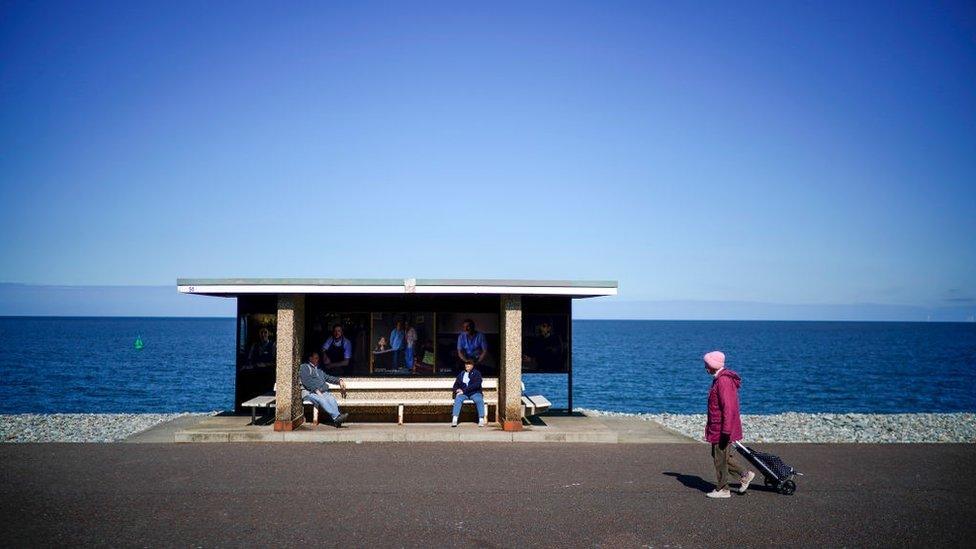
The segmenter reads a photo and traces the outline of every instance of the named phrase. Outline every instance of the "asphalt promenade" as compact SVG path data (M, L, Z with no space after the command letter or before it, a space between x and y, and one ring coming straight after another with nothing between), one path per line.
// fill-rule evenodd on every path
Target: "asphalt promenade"
M712 501L704 497L713 475L705 444L535 444L473 443L193 444L0 444L0 537L6 546L110 545L115 546L303 546L383 547L478 546L492 547L647 546L972 546L976 537L976 445L799 445L764 445L805 473L794 496L781 496L759 485L747 495Z

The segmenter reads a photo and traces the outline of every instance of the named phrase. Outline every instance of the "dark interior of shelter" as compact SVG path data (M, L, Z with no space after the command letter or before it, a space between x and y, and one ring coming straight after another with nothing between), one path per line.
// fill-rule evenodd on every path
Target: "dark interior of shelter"
M308 294L305 305L303 358L313 349L320 353L323 367L329 374L354 378L453 377L464 368L458 353L459 338L467 321L484 339L487 353L478 367L485 377L497 377L500 352L500 295L362 295ZM237 298L237 350L235 408L240 412L242 402L274 389L276 366L277 295L242 295ZM522 296L522 370L526 373L568 373L571 367L571 298L564 296Z

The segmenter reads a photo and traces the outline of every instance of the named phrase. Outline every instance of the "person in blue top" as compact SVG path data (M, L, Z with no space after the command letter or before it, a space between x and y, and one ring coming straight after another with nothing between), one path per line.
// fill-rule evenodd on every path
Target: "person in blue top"
M454 401L452 415L452 427L457 427L459 415L465 400L469 399L474 402L479 418L478 426L482 428L485 424L485 419L486 411L482 391L482 375L475 367L474 363L469 361L465 363L463 372L459 373L453 385Z
M476 330L473 319L465 319L462 323L462 330L458 337L457 344L457 354L459 359L463 363L471 362L477 365L483 364L487 356L487 345L485 339L484 334Z
M393 369L401 369L403 366L403 358L405 346L405 332L402 320L397 320L394 328L391 332L389 339L390 347L393 352Z
M352 342L343 337L343 327L339 324L333 325L333 335L323 343L321 348L323 363L322 367L327 370L331 370L341 374L343 367L348 366L352 356Z

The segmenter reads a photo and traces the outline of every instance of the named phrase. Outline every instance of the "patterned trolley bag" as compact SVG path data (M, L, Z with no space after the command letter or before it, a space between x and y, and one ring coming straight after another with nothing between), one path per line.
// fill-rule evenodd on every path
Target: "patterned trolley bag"
M784 462L780 457L770 454L756 451L736 441L734 445L736 449L743 457L763 474L765 485L773 488L783 495L792 495L796 489L795 477L802 474Z

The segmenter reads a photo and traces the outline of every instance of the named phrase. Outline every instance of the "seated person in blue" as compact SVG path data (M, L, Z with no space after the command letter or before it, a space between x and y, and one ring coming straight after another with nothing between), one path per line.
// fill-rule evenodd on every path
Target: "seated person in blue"
M335 324L332 330L332 336L324 342L321 349L322 355L323 366L326 370L338 373L342 373L344 367L348 366L352 356L352 342L343 336L343 327L339 324Z
M313 350L308 355L307 361L300 366L300 380L303 387L303 399L307 398L331 416L335 427L339 428L348 417L348 413L340 413L336 399L329 392L328 383L340 385L342 395L345 396L346 390L346 383L339 378L329 375L319 367L319 353ZM318 421L314 421L312 425L317 425Z
M462 323L462 330L458 337L457 344L457 353L458 357L462 363L472 362L476 365L483 364L487 356L487 344L483 333L477 331L473 320L469 319L465 319Z
M486 423L485 413L486 413L482 390L482 375L475 367L474 363L469 361L465 363L463 372L459 373L453 386L454 396L454 400L452 416L452 427L457 427L459 417L463 404L466 399L470 399L474 402L479 418L478 426L483 427Z

